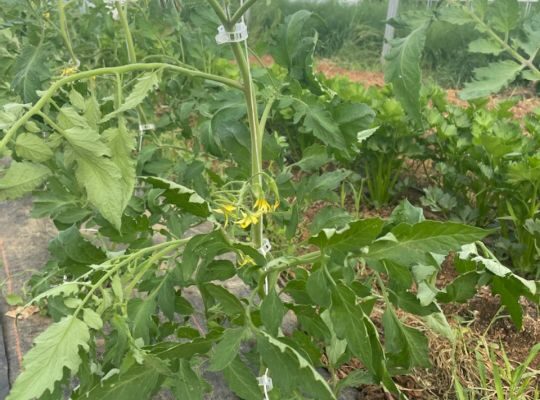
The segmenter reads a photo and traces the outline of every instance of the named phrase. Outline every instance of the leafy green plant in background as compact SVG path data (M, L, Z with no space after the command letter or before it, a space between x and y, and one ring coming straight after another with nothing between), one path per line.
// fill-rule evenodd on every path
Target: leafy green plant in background
M350 171L335 168L333 160L350 164L361 157L360 146L366 137L378 134L372 128L374 113L366 104L336 95L313 74L313 53L317 36L310 26L311 13L294 13L277 32L294 39L280 47L279 68L251 69L246 49L239 42L229 45L236 64L220 63L217 57L183 54L172 25L152 26L152 8L129 2L91 9L79 15L72 9L37 3L31 16L15 10L12 23L17 27L29 20L43 45L60 42L58 59L71 60L86 46L84 38L73 34L77 25L61 25L61 34L41 24L45 12L72 13L86 25L102 16L98 46L104 66L89 63L89 70L65 61L61 73L45 78L29 68L14 82L19 101L36 96L35 102L3 105L0 150L14 159L0 179L0 198L9 199L35 192L34 216L50 216L62 231L50 244L51 258L43 273L32 278L32 302L44 305L55 322L37 338L9 395L10 400L59 398L68 391L72 399L147 399L167 387L178 398L201 399L210 388L203 376L205 369L221 374L233 392L245 400L264 397L253 371L267 371L274 385L269 398L335 399L344 388L359 382L376 384L404 399L392 377L430 364L426 338L421 331L403 323L400 312L415 314L443 334L449 330L438 302L461 302L472 296L477 285L489 284L499 294L517 326L521 326L521 296L538 301L536 284L515 275L495 259L480 241L492 231L452 222L425 221L422 211L403 201L386 221L379 218L355 219L326 210L304 241L298 240L300 211L315 200L339 201L336 191L345 180L355 181ZM219 21L229 30L256 1L222 7L217 1L208 0ZM460 250L460 275L445 288L433 285L446 255ZM137 148L140 133L132 128L167 105L180 107L168 117L156 116L156 129L142 137L142 149ZM301 133L306 143L285 142L273 128L285 123ZM348 380L338 381L336 370L353 359L361 360L362 368ZM244 294L234 292L222 282L232 278L243 281ZM296 315L298 323L287 335L282 324L287 313ZM293 165L283 162L284 148L300 149ZM212 74L183 63L191 58L203 68L212 64ZM374 310L384 313L382 333L374 322ZM202 300L202 312L191 304L194 295ZM116 26L108 12L115 9L120 19ZM263 248L265 238L272 238L274 249ZM329 370L330 380L322 377L320 367ZM51 71L63 64L51 60ZM26 31L14 31L25 41ZM23 51L18 60L28 66ZM188 13L194 21L201 15ZM187 94L176 94L180 86Z
M412 117L418 118L419 112L418 94L420 89L421 72L418 66L424 47L430 25L438 19L456 26L471 25L482 35L469 44L469 52L499 56L499 60L488 65L475 69L473 81L466 84L460 95L465 100L483 97L500 91L518 78L536 83L540 78L540 73L536 57L540 48L538 39L540 30L539 14L532 14L521 24L521 15L518 0L498 0L489 5L487 1L472 2L470 6L455 4L439 7L432 13L411 16L408 21L411 31L408 36L394 40L385 69L386 79L393 84L398 98Z

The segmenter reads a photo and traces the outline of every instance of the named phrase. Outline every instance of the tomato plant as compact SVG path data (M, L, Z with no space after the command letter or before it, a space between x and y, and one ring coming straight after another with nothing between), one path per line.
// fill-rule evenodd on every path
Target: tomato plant
M178 398L199 399L210 389L201 372L208 370L221 374L233 392L243 399L336 398L345 387L370 382L401 398L406 398L392 377L430 364L426 335L403 322L401 313L412 313L442 335L453 336L438 303L468 300L478 285L491 284L494 292L500 293L516 325L521 326L520 296L537 299L536 283L518 277L500 263L480 241L492 231L457 223L425 220L421 210L403 201L386 221L380 218L358 219L330 210L318 217L307 238L300 239L299 218L303 209L314 200L338 201L335 189L352 174L331 161L354 159L375 115L367 105L338 96L313 75L312 55L317 36L309 27L310 13L298 12L279 28L283 46L276 57L283 68L253 69L244 40L228 43L233 63L194 55L183 40L173 40L180 31L152 26L152 6L130 1L115 1L78 12L60 0L55 6L36 1L29 30L39 33L37 46L26 32L18 32L33 52L22 50L18 59L26 69L15 72L14 86L25 103L3 105L1 151L10 153L13 161L0 180L0 199L11 199L33 191L36 195L34 215L51 217L62 232L49 244L52 256L43 276L34 276L32 303L46 304L55 322L37 338L10 393L9 400L60 398L66 392L72 399L147 399L166 387ZM195 25L213 9L211 21L231 32L257 0L221 3L208 0L205 11L185 16ZM40 46L47 46L51 32L43 26L56 13L59 33L66 62L60 74L42 75ZM98 17L103 30L99 47L101 65L86 64L77 54L88 45L74 35L79 18L87 26ZM283 161L283 149L289 144L268 127L293 125L308 143L292 165ZM436 277L447 254L459 250L459 276L446 287L436 287ZM147 119L169 100L177 108L146 132ZM341 382L335 371L355 357L363 367ZM142 56L136 45L147 51L158 42L161 53ZM283 322L292 315L297 319L293 328L285 329ZM381 328L374 323L374 309L383 313ZM67 15L78 15L71 27ZM203 70L184 63L192 59ZM236 281L237 291L226 285ZM179 87L190 94L176 94Z

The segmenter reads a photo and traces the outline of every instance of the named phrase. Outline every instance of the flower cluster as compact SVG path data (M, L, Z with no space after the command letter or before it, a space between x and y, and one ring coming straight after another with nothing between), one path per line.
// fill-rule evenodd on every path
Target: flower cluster
M238 206L230 202L222 201L218 201L218 206L214 211L219 214L223 215L225 220L225 225L226 227L231 219L232 219L236 225L240 226L243 230L260 222L262 217L266 214L269 214L275 211L279 205L278 201L271 205L266 198L261 197L256 199L252 209L248 209L243 206Z

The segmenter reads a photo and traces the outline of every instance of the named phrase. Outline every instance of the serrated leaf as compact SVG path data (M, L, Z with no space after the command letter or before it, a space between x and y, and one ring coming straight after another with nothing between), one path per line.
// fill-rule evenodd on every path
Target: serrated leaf
M303 150L302 159L293 165L297 166L304 171L309 172L314 171L318 169L329 161L330 157L328 155L327 147L319 144L315 144L310 146Z
M164 368L155 358L147 357L143 364L132 364L131 366L94 387L89 391L81 395L81 398L91 400L131 400L135 399L146 400L150 399L157 387L160 375Z
M305 129L328 146L335 149L343 151L347 151L347 146L344 138L336 122L334 121L330 112L319 106L307 107L307 106L302 110L305 112L305 116L303 124Z
M189 360L181 359L179 362L179 368L173 381L172 389L176 399L202 400L204 395L204 386L201 379L192 369Z
M234 393L242 399L247 400L260 400L262 397L262 392L252 371L241 361L239 357L236 357L223 371L224 378L228 385Z
M108 129L102 133L102 137L105 139L110 150L111 158L119 169L123 185L122 192L124 196L122 206L124 208L126 207L130 199L134 189L136 178L136 165L135 161L132 157L132 153L135 148L135 138L132 133L131 133L124 128L116 128Z
M91 328L96 330L100 330L103 326L103 322L99 314L92 310L87 308L83 309L83 319L86 324Z
M280 327L285 314L286 310L276 291L273 287L268 294L263 300L260 307L261 319L264 325L268 330L271 335L277 336Z
M520 19L520 10L518 0L494 0L493 5L490 9L491 12L488 16L488 22L494 29L502 33L506 34L516 28Z
M17 71L12 82L12 87L21 97L25 103L32 103L38 100L39 97L37 91L41 89L43 83L50 75L47 65L47 61L48 57L47 53L42 45L34 46L30 44L26 44L23 48L14 65L12 70Z
M523 25L523 29L525 33L526 39L525 41L518 41L518 45L531 57L538 53L540 46L540 13L536 13L526 21ZM535 78L540 80L540 77Z
M349 347L354 355L358 357L369 371L375 376L380 378L380 364L384 361L376 359L374 353L374 349L371 348L369 334L366 325L367 318L361 308L356 305L356 299L353 291L342 284L338 284L332 291L332 305L330 309L330 314L331 320L335 329L336 336L340 339L347 340Z
M513 61L508 60L491 63L485 67L476 68L474 71L474 81L466 83L464 88L459 95L463 100L468 100L487 96L494 93L497 93L513 81L524 67L524 66Z
M89 265L96 264L100 264L107 259L105 252L99 248L95 246L90 242L82 237L77 226L73 226L61 232L60 231L57 237L50 241L48 248L49 252L62 264L75 263Z
M209 352L212 347L212 344L215 342L215 338L198 338L188 343L177 343L165 342L145 347L144 349L150 352L154 355L165 360L185 358L188 359L197 354L205 354Z
M53 157L53 153L44 140L34 134L27 133L23 133L18 136L15 145L15 149L18 155L23 158L30 161L39 162L43 162L48 160Z
M346 211L340 208L336 207L326 206L317 213L313 219L309 226L309 232L313 235L321 231L325 228L335 228L337 229L342 228L352 221L352 216Z
M208 302L207 293L211 296L212 300L218 303L221 307L224 313L230 316L240 315L244 313L244 307L238 298L232 294L226 289L220 286L208 283L201 286L203 296L206 302Z
M428 265L431 260L429 253L435 253L444 255L453 250L458 250L463 245L480 240L492 232L479 228L451 222L426 221L413 225L402 223L393 228L390 233L376 240L369 248L365 258L375 260L389 260L404 266L411 266L419 263Z
M380 233L385 222L379 218L372 218L352 222L345 228L338 230L331 228L325 228L317 235L310 238L309 243L314 244L319 247L337 250L344 252L360 252L362 248L372 243Z
M79 183L85 188L89 201L96 207L103 217L109 221L116 229L120 230L121 224L121 218L126 204L125 199L132 196L123 182L122 174L118 166L110 159L111 151L101 140L97 132L89 128L74 127L63 131L64 136L69 144L73 158L77 163L76 176Z
M210 213L210 208L207 202L193 190L190 189L171 181L156 177L146 177L145 180L155 188L164 189L163 195L169 204L172 204L194 215L202 217L207 217Z
M245 327L241 327L237 328L232 328L225 330L221 340L215 347L209 368L210 371L220 371L227 367L236 357L239 351L241 342L244 338L244 335L246 331Z
M413 367L429 368L430 366L428 342L426 337L420 331L405 325L400 321L392 308L388 307L383 315L382 322L383 322L385 337L385 346L389 359L393 366L402 368L406 371L410 371Z
M90 333L86 324L73 316L69 316L52 325L35 339L33 348L25 355L22 366L23 371L17 378L7 400L31 400L39 397L47 390L53 393L56 382L61 380L64 374L64 368L68 369L73 373L77 372L81 363L79 352L80 348L87 352L89 348Z
M483 38L479 38L469 43L468 52L497 55L505 50L497 43L491 40Z
M42 165L28 162L12 162L6 173L0 180L0 201L3 200L19 198L35 189L44 182L47 177L51 172L48 168Z
M335 400L336 398L328 384L324 379L301 354L288 345L276 339L263 331L259 331L257 335L257 346L263 360L268 367L275 385L279 387L283 394L289 393L293 390L301 390L305 393L319 400L324 400L328 399Z
M396 97L412 119L420 119L420 110L419 95L421 83L421 76L420 61L425 43L427 30L430 25L426 22L413 30L407 37L391 41L392 48L386 57L386 62L384 67L385 81L391 83Z
M128 303L128 313L134 338L142 338L147 345L150 340L150 332L155 329L155 324L152 317L156 310L157 302L154 296L150 296L144 300L139 298L131 299Z
M123 104L119 108L103 117L100 122L103 123L108 121L119 114L134 108L138 106L159 83L158 77L156 72L149 72L151 73L146 73L138 79L131 92L126 98Z
M324 270L325 266L320 266L319 268L313 271L308 278L306 284L306 290L308 294L315 303L321 306L326 307L330 306L331 300L331 294L328 281Z

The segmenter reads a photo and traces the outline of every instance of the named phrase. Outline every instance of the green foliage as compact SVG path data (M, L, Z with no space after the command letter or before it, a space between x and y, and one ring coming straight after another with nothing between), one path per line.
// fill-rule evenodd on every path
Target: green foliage
M221 375L233 392L243 399L261 399L263 392L253 371L268 371L274 386L270 395L276 398L336 399L347 385L375 384L405 400L393 377L430 364L425 333L404 323L401 313L419 316L448 336L452 335L437 302L465 302L480 285L489 284L519 327L522 317L520 297L538 300L537 284L511 273L479 241L493 231L452 222L426 221L421 209L403 201L388 218L358 218L365 186L371 202L382 206L391 200L407 160L441 144L408 119L427 102L426 98L412 99L402 108L389 88L365 90L334 80L314 79L313 61L319 21L309 12L294 13L277 29L276 66L250 69L242 45L232 44L235 62L219 58L227 52L212 45L216 25L233 23L215 0L204 4L181 4L165 14L156 1L138 8L129 3L118 13L122 23L115 27L103 3L83 13L67 3L63 11L78 25L43 30L42 43L64 43L65 51L58 59L80 53L84 72L57 80L31 108L7 104L0 115L3 136L0 147L7 146L15 160L0 181L2 199L35 192L34 216L50 216L61 232L50 244L51 257L45 269L31 279L32 302L45 306L55 322L40 336L24 361L25 370L15 382L9 399L58 398L65 394L74 399L149 399L166 387L178 398L202 399L210 388L202 376L206 369ZM508 182L526 184L529 199L536 189L537 159L532 155L505 163L507 154L533 146L525 139L517 140L482 111L466 123L458 112L448 114L435 95L433 108L419 115L437 120L433 135L449 135L448 145L461 149L456 130L473 126L466 146L484 148L491 158L473 171L510 178ZM393 54L401 65L389 75L407 74L404 86L394 85L396 96L417 93L417 65L410 61L419 55L426 27L417 36L401 41ZM536 238L537 206L526 201L523 207L508 206L508 212L518 221ZM457 250L458 277L445 288L434 285L444 259ZM329 202L309 225L309 238L300 218L314 202ZM340 383L335 372L355 358L361 361L362 368ZM334 204L347 201L347 189L354 194L356 218ZM34 32L41 22L23 14L20 5L12 12ZM131 128L152 121L156 128L141 134L139 150ZM427 204L442 206L443 196L432 196ZM499 14L498 26L515 22ZM264 246L264 236L272 241L271 255ZM292 328L284 323L291 315L298 321ZM69 34L84 27L72 44ZM145 54L144 62L123 65ZM454 212L451 202L444 202L448 214ZM231 16L239 4L231 2ZM168 62L146 63L157 58Z
M12 400L40 398L47 389L52 394L55 390L55 383L63 378L65 367L73 373L77 373L82 361L78 351L81 346L87 352L89 348L90 334L89 327L75 316L68 316L51 326L35 339L35 346L26 354L23 365L23 373L17 378L17 384L13 387L8 398Z
M44 182L44 181L51 172L46 166L29 162L13 162L2 178L0 178L0 200L11 199L20 197L30 192L35 189Z

